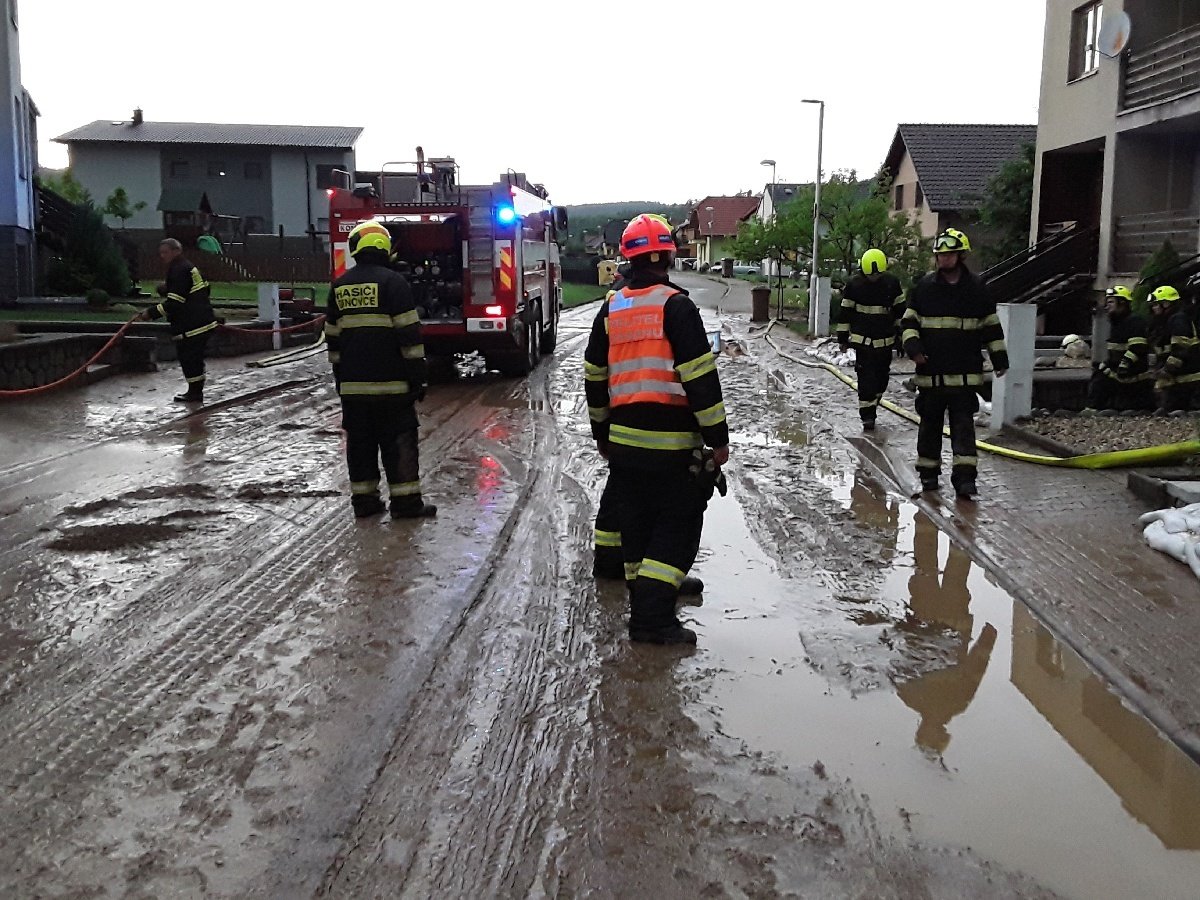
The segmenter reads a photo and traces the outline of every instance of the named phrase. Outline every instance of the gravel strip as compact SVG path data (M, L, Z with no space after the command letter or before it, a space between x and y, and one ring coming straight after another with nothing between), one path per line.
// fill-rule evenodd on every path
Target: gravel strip
M1159 417L1141 415L1132 417L1041 416L1022 421L1022 427L1077 449L1082 453L1128 450L1174 443L1196 438L1200 429L1200 419L1193 415L1179 418Z

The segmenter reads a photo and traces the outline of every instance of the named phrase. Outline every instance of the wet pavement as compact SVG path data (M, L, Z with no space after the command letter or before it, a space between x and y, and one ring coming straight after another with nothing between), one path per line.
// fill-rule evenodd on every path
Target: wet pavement
M594 306L565 314L559 350L527 381L505 380L469 367L433 388L421 411L426 492L441 506L436 521L355 523L348 510L336 405L321 359L259 372L219 361L210 396L224 406L184 417L161 402L175 389L176 371L101 383L47 403L0 407L0 527L4 535L0 664L0 894L7 896L415 896L1194 897L1200 880L1200 770L1043 624L982 559L1012 559L987 525L1000 519L1000 500L972 516L913 502L881 473L909 440L897 425L891 451L862 455L847 439L855 405L840 384L781 361L746 329L741 285L684 275L711 323L723 323L739 352L720 361L735 433L729 498L713 498L697 572L708 585L703 605L682 610L701 636L695 650L630 646L623 636L624 587L590 579L591 518L605 472L590 443L579 362Z

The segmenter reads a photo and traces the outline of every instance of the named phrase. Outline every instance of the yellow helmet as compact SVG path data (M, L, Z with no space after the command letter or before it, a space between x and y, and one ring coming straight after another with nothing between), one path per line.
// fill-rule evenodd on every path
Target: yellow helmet
M1107 289L1106 293L1106 297L1111 298L1118 298L1131 303L1133 298L1131 291L1126 287L1122 285L1117 285Z
M1180 300L1181 296L1177 289L1170 285L1162 285L1154 290L1151 295L1151 302L1164 303L1171 303Z
M875 248L871 248L866 251L861 258L860 264L862 272L866 275L879 274L887 271L888 265L887 258L882 250Z
M386 254L390 254L392 242L390 233L382 223L372 220L368 220L359 223L350 232L348 238L348 246L351 256L356 256L360 251L370 249L379 250Z
M934 244L934 253L961 252L965 253L971 250L970 242L966 234L957 229L947 228L937 235Z

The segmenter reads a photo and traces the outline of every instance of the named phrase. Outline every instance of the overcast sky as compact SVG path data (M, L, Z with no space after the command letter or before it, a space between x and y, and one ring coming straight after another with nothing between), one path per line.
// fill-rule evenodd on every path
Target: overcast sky
M41 164L65 166L66 149L50 139L96 119L124 120L140 105L147 120L363 126L356 157L360 169L412 158L414 146L459 160L466 183L489 182L510 166L545 184L557 204L640 199L670 202L763 187L771 175L758 161L774 157L779 181L810 181L816 169L817 107L799 104L802 97L826 100L824 170L851 168L872 174L881 163L898 122L1036 123L1045 3L1040 0L1004 0L1000 3L888 0L585 3L526 0L348 3L331 0L205 0L190 5L164 0L20 0L21 78L40 109Z

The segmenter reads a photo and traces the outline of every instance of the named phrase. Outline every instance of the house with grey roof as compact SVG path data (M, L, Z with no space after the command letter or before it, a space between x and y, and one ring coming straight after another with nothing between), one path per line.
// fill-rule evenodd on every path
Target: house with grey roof
M355 170L354 146L362 131L361 127L159 122L146 121L139 108L128 121L97 120L54 139L68 147L72 174L100 203L117 187L124 187L132 202L144 201L146 206L127 222L129 228L159 231L201 226L215 221L234 222L244 233L270 233L300 236L311 230L328 232L327 189Z
M924 236L931 237L948 227L961 228L970 234L990 180L1006 162L1019 158L1024 145L1036 143L1037 126L1031 125L958 124L899 124L883 166L884 173L892 178L892 204L894 214L907 214L918 224Z
M11 138L0 141L0 303L33 293L36 252L35 231L36 207L34 175L37 170L36 137L37 108L22 86L18 34L18 13L16 0L1 0L3 38L0 42L0 94L12 98Z

